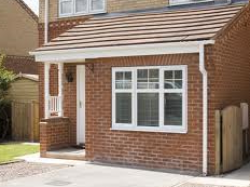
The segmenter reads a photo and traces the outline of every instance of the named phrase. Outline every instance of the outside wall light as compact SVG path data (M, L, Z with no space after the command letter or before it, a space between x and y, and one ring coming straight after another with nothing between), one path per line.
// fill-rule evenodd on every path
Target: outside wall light
M66 74L66 78L68 83L69 83L73 82L74 78L73 77L73 73L70 71L69 70Z

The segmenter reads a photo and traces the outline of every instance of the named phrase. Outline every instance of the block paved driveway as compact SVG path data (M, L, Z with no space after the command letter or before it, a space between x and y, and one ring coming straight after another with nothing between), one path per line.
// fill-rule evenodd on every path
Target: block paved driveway
M86 163L72 167L58 170L47 173L32 176L28 177L11 180L6 182L0 183L0 187L55 187L59 186L72 187L170 187L178 185L183 183L193 177L183 175L166 173L134 169L123 168L119 167L99 165L91 164L86 162Z

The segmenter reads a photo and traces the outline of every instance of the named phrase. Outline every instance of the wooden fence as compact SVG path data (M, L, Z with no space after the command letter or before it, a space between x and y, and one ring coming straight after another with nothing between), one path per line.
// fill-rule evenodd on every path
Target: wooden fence
M216 149L216 174L224 173L237 169L242 166L243 162L243 143L242 138L243 140L242 118L242 113L240 108L236 106L230 106L228 107L227 107L221 111L216 111L215 119L216 123L216 143L215 141Z
M16 141L25 141L38 142L39 140L39 106L37 102L23 103L17 102L13 102L12 105L12 139Z

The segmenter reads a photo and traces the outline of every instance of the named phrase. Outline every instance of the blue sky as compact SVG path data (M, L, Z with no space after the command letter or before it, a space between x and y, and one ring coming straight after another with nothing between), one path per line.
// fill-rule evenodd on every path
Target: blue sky
M39 0L22 0L35 12L38 16L39 10Z

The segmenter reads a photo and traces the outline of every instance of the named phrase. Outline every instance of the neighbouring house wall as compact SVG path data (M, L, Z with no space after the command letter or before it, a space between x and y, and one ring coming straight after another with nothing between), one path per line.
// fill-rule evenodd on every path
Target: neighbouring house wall
M38 45L38 18L33 16L32 13L28 13L23 6L19 4L19 0L0 0L0 36L1 40L0 43L0 53L4 53L8 55L28 56L29 51L34 50Z
M7 55L4 61L4 65L7 69L12 71L16 74L20 73L20 72L24 74L38 74L38 63L36 63L34 57L30 56L23 56Z
M9 91L9 95L13 101L18 102L25 103L29 103L33 101L38 102L38 83L39 82L24 78L17 78L11 85L11 87Z
M220 37L216 41L215 45L207 48L207 63L209 82L209 168L210 172L214 172L215 162L215 110L220 110L224 108L229 105L235 105L240 106L240 102L247 102L250 106L250 23L249 25L250 14L249 7L247 11L243 12L234 23L234 24L224 31Z

